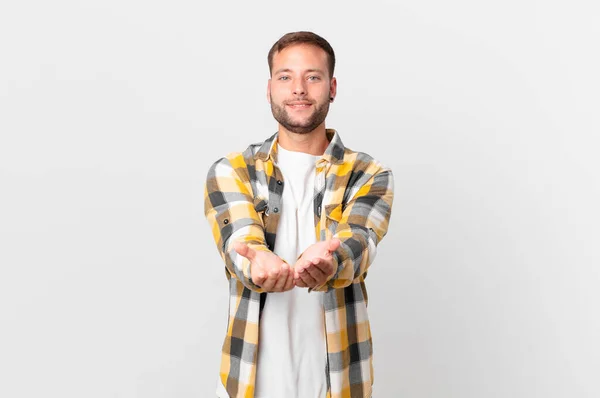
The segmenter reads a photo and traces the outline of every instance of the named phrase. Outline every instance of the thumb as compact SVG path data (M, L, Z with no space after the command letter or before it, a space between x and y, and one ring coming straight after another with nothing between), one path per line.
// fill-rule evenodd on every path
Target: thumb
M255 256L255 251L246 244L246 243L238 241L234 243L234 250L239 254L244 257L245 257L250 260L252 260Z
M328 244L327 249L329 252L333 252L338 249L341 243L340 239L334 238L330 240L329 240Z

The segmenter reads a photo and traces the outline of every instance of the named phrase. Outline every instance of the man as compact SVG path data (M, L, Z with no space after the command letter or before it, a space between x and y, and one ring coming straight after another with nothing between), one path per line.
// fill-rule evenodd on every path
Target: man
M288 33L274 44L268 55L271 76L267 88L267 98L279 127L275 134L262 143L251 145L242 153L232 153L214 163L208 172L205 196L205 213L210 225L220 254L224 261L230 290L229 318L223 350L217 396L221 398L341 398L370 397L373 379L371 334L367 313L367 294L364 281L378 244L387 232L393 197L393 180L391 171L365 153L356 152L344 147L338 133L325 127L325 118L336 95L337 81L333 76L335 63L334 51L326 40L311 32Z

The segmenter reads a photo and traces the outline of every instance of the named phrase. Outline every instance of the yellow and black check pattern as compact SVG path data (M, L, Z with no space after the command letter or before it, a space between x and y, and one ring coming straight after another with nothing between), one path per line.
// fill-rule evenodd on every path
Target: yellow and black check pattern
M387 233L393 200L393 173L368 155L345 148L336 130L328 129L326 133L330 142L325 152L316 164L314 207L315 232L318 241L334 237L341 239L341 245L334 255L338 269L329 281L314 290L324 291L324 311L327 347L327 378L329 386L328 398L347 398L370 397L373 378L371 334L367 311L368 298L364 281L369 267L375 257L377 245ZM277 166L277 133L262 143L250 145L244 152L230 154L214 163L208 173L205 190L205 214L210 225L219 252L224 261L230 290L229 319L222 354L220 378L231 398L253 398L254 394L260 315L268 294L252 282L248 261L233 250L233 242L239 240L258 250L270 250L274 248L285 180Z

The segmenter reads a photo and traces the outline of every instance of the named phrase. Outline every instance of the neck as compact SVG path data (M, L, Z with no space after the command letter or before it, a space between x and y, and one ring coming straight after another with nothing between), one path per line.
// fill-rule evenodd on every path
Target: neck
M329 144L326 134L325 123L323 123L310 132L301 134L291 132L282 126L279 126L278 143L285 149L291 151L308 153L309 154L319 156L323 154Z

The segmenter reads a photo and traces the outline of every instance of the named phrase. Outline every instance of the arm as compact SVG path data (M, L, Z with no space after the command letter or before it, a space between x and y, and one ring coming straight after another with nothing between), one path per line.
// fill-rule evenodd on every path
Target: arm
M366 181L357 183L357 190L342 211L342 204L331 211L328 216L339 221L333 238L340 239L340 245L332 254L332 259L334 272L328 275L325 282L316 286L311 290L326 291L332 288L342 288L348 286L357 278L363 275L375 258L377 245L387 233L393 200L393 176L390 169L383 169L378 166L371 166L377 169L372 171L368 168L365 173Z
M245 163L241 155L231 158L223 158L214 163L209 170L206 182L204 207L205 215L210 225L217 248L230 275L238 279L246 287L257 292L264 292L262 288L253 282L251 275L250 260L237 252L234 247L236 241L242 242L255 251L270 252L266 244L263 223L255 209L251 186L247 177L243 178L237 170L245 168Z

